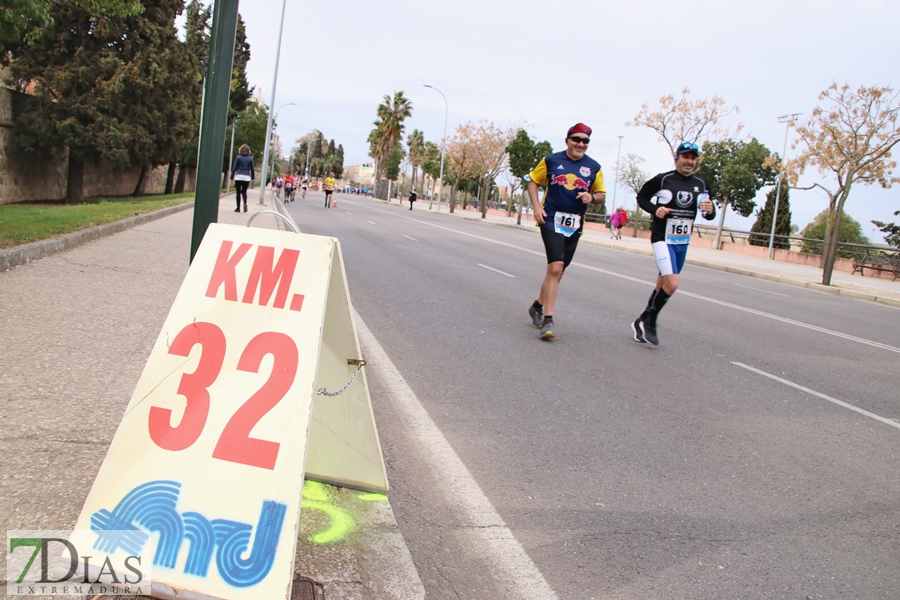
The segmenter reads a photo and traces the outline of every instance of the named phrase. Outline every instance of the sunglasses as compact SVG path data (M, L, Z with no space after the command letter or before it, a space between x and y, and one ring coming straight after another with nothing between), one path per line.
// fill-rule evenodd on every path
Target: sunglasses
M570 139L575 143L585 144L586 145L590 143L590 138L577 137L571 136Z
M697 144L684 142L678 148L677 153L680 154L684 153L693 152L699 155L699 147Z

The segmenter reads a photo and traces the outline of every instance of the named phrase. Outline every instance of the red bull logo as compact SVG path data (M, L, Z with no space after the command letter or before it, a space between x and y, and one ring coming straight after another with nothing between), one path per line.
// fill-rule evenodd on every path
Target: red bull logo
M561 185L566 189L572 191L572 190L579 191L589 191L590 186L588 182L583 179L572 174L567 174L565 175L561 175L553 176L550 181L550 185Z

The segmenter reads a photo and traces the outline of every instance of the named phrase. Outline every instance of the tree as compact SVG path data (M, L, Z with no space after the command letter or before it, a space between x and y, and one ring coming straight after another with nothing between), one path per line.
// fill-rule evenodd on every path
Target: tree
M754 137L750 142L728 140L704 144L704 154L696 175L706 180L711 197L722 211L713 247L719 249L726 212L730 206L742 216L748 217L756 206L754 199L757 193L763 186L773 184L777 173L770 165L772 161L766 161L772 153Z
M473 161L471 147L462 136L460 132L460 126L451 138L447 139L445 155L449 170L453 172L455 176L451 189L450 198L450 212L451 214L455 211L456 198L455 196L457 189L465 190L468 181L471 176L473 169Z
M441 178L441 149L436 142L427 141L425 144L425 156L422 166L422 172L431 177L434 183ZM445 187L449 185L452 197L453 187L456 181L456 176L449 161L445 155L443 170L443 179L441 183L442 188L440 191L441 197L445 192ZM437 198L440 204L441 198Z
M722 97L714 96L710 99L691 100L689 87L684 87L679 98L671 94L664 95L659 102L659 109L651 110L646 102L630 124L626 122L626 126L641 126L653 129L668 146L673 157L678 144L685 141L699 144L708 141L720 141L735 137L744 127L738 122L733 132L723 121L732 114L740 112L736 104L729 107Z
M840 226L838 242L865 245L871 243L863 234L861 225L849 215L845 215ZM826 209L801 231L801 236L813 240L824 240L830 211ZM806 253L816 253L820 246L817 242L808 242L804 241L802 251ZM860 252L849 249L837 249L836 255L843 258L854 258Z
M425 152L426 150L424 136L423 132L415 128L412 133L407 136L408 158L412 169L411 186L415 188L417 180L417 175L418 167L422 165L426 157Z
M232 76L229 100L229 115L243 112L247 107L254 90L255 86L250 86L247 77L247 66L251 56L249 43L247 42L245 24L239 13L237 21L233 60Z
M756 220L751 228L751 232L759 235L751 235L748 242L752 245L768 247L770 235L772 230L772 218L778 189L777 186L767 193L765 206L756 211ZM788 236L792 235L791 213L789 195L789 188L786 183L782 183L778 206L778 217L776 222L775 241L772 247L789 250L791 246L790 241L786 239L780 239L776 236Z
M29 49L11 62L8 79L21 94L16 97L13 145L22 156L44 159L49 155L61 156L64 148L68 148L69 164L66 198L70 202L82 202L84 165L86 161L102 159L121 169L134 165L142 165L142 175L134 193L140 196L148 168L175 160L178 149L190 134L190 98L192 79L192 65L188 52L175 36L174 19L183 7L181 0L146 0L142 14L125 18L92 17L79 7L54 3L50 8L51 24L43 28L40 36Z
M209 24L211 16L211 11L209 7L205 7L197 0L192 0L186 5L185 34L184 44L190 58L194 75L189 96L194 99L190 118L189 127L193 134L182 141L177 154L180 167L173 191L179 193L184 191L185 183L186 167L196 166L198 151L202 92L202 87L209 51Z
M46 28L56 25L60 13L55 13L52 9L64 2L49 2L45 0L4 0L4 5L0 12L0 64L5 64L16 51L23 51L40 38ZM136 16L144 10L140 0L69 0L66 4L71 8L79 10L82 17L92 17L96 19Z
M191 118L197 98L192 95L194 76L191 59L186 46L178 40L173 21L184 9L183 0L143 0L144 12L124 19L126 29L119 54L124 60L116 85L120 91L121 110L117 115L119 122L130 122L131 126L145 134L139 141L136 137L129 149L130 164L143 167L133 195L140 196L144 194L148 175L155 166L169 164L169 179L173 178L180 144L192 136Z
M629 152L619 165L619 175L616 185L621 184L625 187L634 192L635 197L639 193L646 182L650 179L650 175L646 173L641 169L641 165L646 162L643 157L631 152ZM638 217L643 213L637 208L631 218L632 226L636 226Z
M377 108L376 112L378 119L374 122L375 128L369 135L370 151L377 162L376 169L376 196L380 197L378 187L382 169L382 163L389 153L393 151L396 143L400 142L405 128L404 121L412 114L412 103L404 95L404 91L394 92L393 96L385 95L383 101ZM386 189L381 191L386 193Z
M385 160L384 175L390 180L396 182L400 173L400 164L405 155L402 144L398 142L387 156Z
M894 248L900 248L900 225L893 223L885 223L873 220L872 223L878 227L881 232L885 233L885 242ZM900 211L896 211L892 214L896 216L900 216Z
M618 178L619 187L633 191L636 196L643 186L649 180L650 176L639 167L645 162L644 158L634 153L627 153L620 163Z
M335 173L337 178L341 178L343 174L344 162L344 150L342 144L338 144L335 154L335 159L333 169Z
M471 122L458 126L450 145L457 156L454 160L462 167L458 172L468 178L475 178L481 182L481 194L480 203L482 218L486 218L488 192L499 174L504 169L506 160L506 147L515 137L518 127L503 128L483 119L477 126Z
M324 139L324 134L317 129L313 129L312 131L300 137L295 140L296 145L292 151L293 159L296 164L300 165L305 176L307 176L306 169L307 159L313 159L313 147L317 139Z
M381 125L381 118L372 123L376 126L370 133L367 140L369 144L369 153L375 160L376 166L375 173L374 188L373 192L377 198L380 191L380 183L384 166L384 161L391 150L390 141Z
M226 130L226 139L230 143L226 146L224 158L226 169L230 170L231 166L227 162L230 152L231 129L235 128L234 148L236 154L241 145L246 144L250 147L252 156L257 169L261 168L261 163L265 142L265 136L268 119L268 111L265 105L252 102L239 115ZM259 173L258 178L262 179Z
M548 141L536 142L531 138L525 130L520 128L506 147L506 151L508 155L508 165L509 171L521 187L525 178L544 156L552 153L552 146ZM517 223L521 225L521 205L524 200L523 195L518 211ZM517 186L511 181L511 193Z
M796 187L796 181L807 167L815 167L821 175L835 178L831 185L816 183L798 189L819 188L827 194L829 199L822 261L823 285L830 285L844 207L854 184L869 185L877 184L884 188L889 188L900 179L892 175L896 164L891 158L891 151L900 141L900 107L897 102L897 95L890 86L859 87L855 92L846 83L841 86L833 83L819 95L819 100L826 103L824 107L817 106L806 123L795 125L799 138L793 147L802 147L800 154L787 164L789 181Z

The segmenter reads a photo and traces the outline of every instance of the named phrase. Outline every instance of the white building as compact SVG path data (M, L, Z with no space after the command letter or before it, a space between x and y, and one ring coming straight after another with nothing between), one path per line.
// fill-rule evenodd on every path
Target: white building
M346 166L345 165L341 179L345 182L352 186L359 186L368 188L372 188L374 185L375 171L373 163L365 163L361 164Z

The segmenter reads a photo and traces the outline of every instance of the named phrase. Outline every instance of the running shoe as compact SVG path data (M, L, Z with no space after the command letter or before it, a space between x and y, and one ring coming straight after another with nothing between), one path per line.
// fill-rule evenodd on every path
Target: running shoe
M532 304L528 309L528 313L532 320L532 326L535 328L541 328L543 324L543 313L536 310Z
M555 336L553 330L553 322L545 320L541 327L539 338L543 340L552 340Z
M656 320L652 315L644 319L642 323L645 340L653 345L658 345L659 341L657 335Z
M634 340L641 343L646 343L646 339L644 337L641 320L642 319L638 318L630 325L634 333Z

